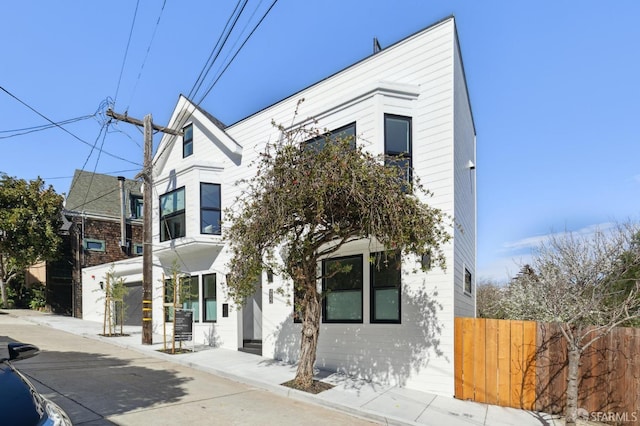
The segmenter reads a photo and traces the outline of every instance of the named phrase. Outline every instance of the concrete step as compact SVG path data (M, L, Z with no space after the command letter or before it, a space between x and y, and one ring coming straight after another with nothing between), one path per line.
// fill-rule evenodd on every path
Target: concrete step
M239 348L238 347L238 351L257 355L261 356L262 354L262 341L260 340L246 340L244 341L243 342L243 347Z

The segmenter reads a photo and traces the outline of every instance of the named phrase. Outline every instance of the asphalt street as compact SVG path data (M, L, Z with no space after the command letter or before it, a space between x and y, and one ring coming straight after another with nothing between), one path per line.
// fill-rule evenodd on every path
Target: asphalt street
M184 424L267 425L271 424L286 425L365 425L374 423L319 406L298 401L197 370L116 346L33 323L5 314L0 314L0 356L6 356L6 343L13 341L27 342L38 346L42 351L38 356L13 364L28 376L41 393L53 400L67 412L75 425L167 425Z

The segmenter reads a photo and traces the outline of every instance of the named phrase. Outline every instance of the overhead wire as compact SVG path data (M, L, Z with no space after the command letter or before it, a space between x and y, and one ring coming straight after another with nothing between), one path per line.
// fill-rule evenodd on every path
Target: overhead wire
M233 56L222 70L218 76L211 84L205 93L201 98L199 102L195 102L189 97L189 102L194 102L193 110L190 112L188 107L180 113L175 122L180 123L193 113L200 105L205 98L211 91L232 63L251 37L262 23L273 8L278 0L274 0L246 38ZM176 136L172 134L171 138L162 150L155 157L159 159L167 148L171 145ZM261 1L258 7L263 2Z
M166 0L164 0L157 20L148 46L139 72L130 98L125 110L128 110L132 100L134 96L141 78L142 73L143 71L153 43L158 28L166 5Z
M140 0L137 0L133 18L129 34L128 40L126 46L122 64L118 81L114 98L114 105L116 103L122 78L123 73L125 66L131 41L137 15Z
M54 124L48 124L23 128L19 129L5 130L0 130L0 134L3 133L13 133L6 136L0 136L0 139L5 139L28 134L53 128L57 126L65 125L70 124L81 121L91 118L95 117L95 114L92 114L65 120L57 122Z
M217 83L222 76L226 71L248 41L258 28L264 20L273 7L274 7L278 0L273 0L271 5L263 15L259 22L255 25L253 29L245 39L241 45L218 76L209 87L202 97L198 103L199 106Z
M47 121L54 126L60 129L82 143L93 148L93 144L88 142L71 132L61 125L55 122L41 113L33 107L28 104L10 92L6 89L0 85L0 90L1 90L29 109ZM100 151L109 156L116 159L138 166L141 166L141 164L129 160L101 149Z
M196 94L202 85L222 50L245 8L249 0L239 0L234 10L230 16L212 51L191 90L188 95L190 99ZM229 26L232 20L233 18L233 23Z

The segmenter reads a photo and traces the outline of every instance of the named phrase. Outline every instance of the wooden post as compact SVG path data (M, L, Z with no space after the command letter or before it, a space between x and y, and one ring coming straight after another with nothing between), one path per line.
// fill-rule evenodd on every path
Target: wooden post
M144 127L144 152L143 171L139 174L143 179L144 184L143 199L143 279L142 322L142 344L152 344L153 319L152 314L152 210L153 178L152 149L153 151L153 130L178 136L184 133L176 130L152 124L152 114L145 115L144 122L131 117L126 114L120 114L108 109L106 115L115 119L139 126Z

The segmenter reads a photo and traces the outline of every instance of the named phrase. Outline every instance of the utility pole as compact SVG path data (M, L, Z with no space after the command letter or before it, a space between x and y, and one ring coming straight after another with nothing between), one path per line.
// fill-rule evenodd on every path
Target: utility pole
M152 158L153 142L152 138L154 130L178 136L183 132L152 124L152 114L147 114L142 121L130 117L126 114L120 114L108 109L106 114L114 119L136 125L144 128L144 153L143 170L137 175L142 177L144 186L143 195L143 277L142 324L142 344L152 344L152 252L152 205L153 183L153 171Z

